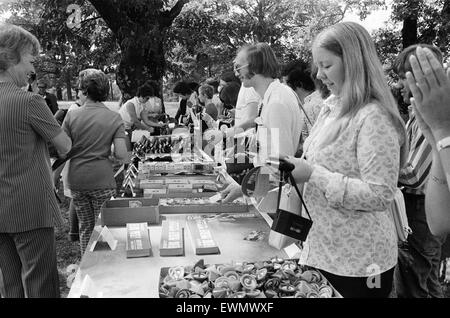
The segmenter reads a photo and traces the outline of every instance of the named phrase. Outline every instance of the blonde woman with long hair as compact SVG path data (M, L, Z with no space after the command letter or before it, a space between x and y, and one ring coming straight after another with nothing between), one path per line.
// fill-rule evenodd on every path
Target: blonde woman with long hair
M405 127L387 83L373 43L367 31L361 25L351 22L344 22L333 25L321 32L314 40L312 50L314 63L318 69L317 76L328 88L332 94L326 101L317 121L304 145L305 159L288 157L288 161L295 164L294 177L299 184L305 182L304 197L314 222L302 253L306 264L321 269L326 277L344 297L388 297L391 291L394 267L397 263L397 238L392 218L388 209L394 198L400 168L405 161L407 150Z

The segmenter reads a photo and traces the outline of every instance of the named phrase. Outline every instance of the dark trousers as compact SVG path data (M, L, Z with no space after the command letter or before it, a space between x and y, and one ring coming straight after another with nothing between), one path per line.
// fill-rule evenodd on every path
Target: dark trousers
M388 298L393 286L393 278L394 268L382 273L378 276L372 277L356 277L340 276L321 270L321 272L335 289L345 298Z
M412 230L412 234L409 235L407 241L399 245L399 253L398 264L395 271L395 289L399 298L443 298L443 293L439 279L439 271L442 245L445 241L445 237L439 237L432 235L427 223L425 211L425 196L404 193L405 203L409 226Z
M126 143L127 149L128 151L132 151L133 150L132 139L133 130L131 129L126 129L125 131L127 136Z
M17 233L0 233L0 261L1 277L0 282L3 281L3 288L0 288L3 297L10 298L21 298L26 297L35 298L39 297L46 298L60 298L58 270L57 272L55 237L53 228L41 228L25 232Z

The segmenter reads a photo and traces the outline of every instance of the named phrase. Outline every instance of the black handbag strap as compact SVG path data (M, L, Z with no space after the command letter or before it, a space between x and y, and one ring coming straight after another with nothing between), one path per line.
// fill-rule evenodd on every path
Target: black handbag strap
M288 176L290 182L294 187L301 201L303 207L304 207L307 214L310 220L312 221L312 219L309 212L307 207L303 199L302 195L297 186L297 184L294 179L291 173L289 172L284 172L280 171L280 176L279 187L277 203L277 209L279 209L281 200L281 196L283 179L283 175L286 173Z

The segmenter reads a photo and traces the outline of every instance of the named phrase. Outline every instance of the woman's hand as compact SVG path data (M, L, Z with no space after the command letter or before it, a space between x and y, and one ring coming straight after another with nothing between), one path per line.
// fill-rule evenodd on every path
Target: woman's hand
M236 199L244 195L243 194L241 188L241 187L237 182L233 180L233 182L228 185L221 193L222 198L223 198L222 202L225 203L233 202Z
M441 138L438 134L442 131L444 135L448 132L450 125L450 70L445 71L441 64L433 53L427 48L418 47L416 50L417 57L413 55L409 59L413 72L407 72L406 77L413 96L415 101L415 106L418 111L427 125L433 129L434 137Z
M297 183L301 183L308 182L313 171L313 167L304 159L300 158L296 158L292 156L288 156L284 158L284 160L294 165L295 167L293 171L292 170L292 175L294 179Z

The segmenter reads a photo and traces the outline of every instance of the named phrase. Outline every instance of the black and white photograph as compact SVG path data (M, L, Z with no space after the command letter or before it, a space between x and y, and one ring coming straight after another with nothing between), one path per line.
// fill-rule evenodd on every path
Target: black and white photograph
M202 315L247 313L284 314L314 302L294 298L321 298L329 304L340 305L348 299L392 299L450 298L450 0L0 0L0 305L9 299L50 298L155 299L149 303L165 309L168 315L189 314Z

